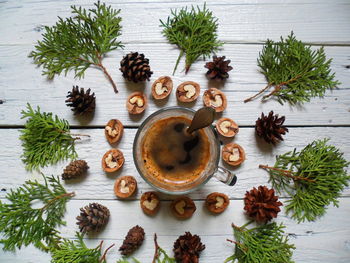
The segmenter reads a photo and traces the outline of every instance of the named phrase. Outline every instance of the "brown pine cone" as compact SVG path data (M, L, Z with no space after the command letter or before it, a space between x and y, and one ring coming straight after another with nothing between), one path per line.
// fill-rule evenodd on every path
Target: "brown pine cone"
M197 235L193 235L189 232L186 232L185 235L180 236L175 242L174 245L173 252L174 250L174 255L176 262L187 263L198 263L199 261L200 252L204 250L205 249L205 245L201 243L201 238Z
M120 70L123 74L123 77L128 80L131 81L135 82L135 83L144 81L149 79L153 73L150 69L149 63L149 59L145 58L144 54L140 54L137 52L132 52L123 57L123 58L120 63L121 67L120 66Z
M232 61L228 60L225 61L225 56L220 57L214 56L213 57L213 62L207 62L204 67L208 69L208 72L205 74L211 79L216 79L223 80L228 78L229 76L228 72L232 70L233 68L228 64Z
M72 91L69 91L67 97L66 104L68 107L72 107L72 112L73 110L75 115L81 115L89 112L93 112L95 109L95 95L94 93L90 94L91 90L90 91L90 87L85 93L84 88L80 88L80 91L78 86L73 86L73 87Z
M81 176L86 173L87 169L89 168L86 161L82 160L74 160L76 161L72 161L69 165L67 165L63 172L62 177L63 180L67 180L80 177Z
M100 204L96 203L92 203L82 208L80 208L80 215L76 217L77 221L77 225L79 225L80 231L83 232L99 232L108 222L110 216L110 212L108 208Z
M127 256L131 254L142 245L143 242L145 237L145 233L143 228L137 225L136 226L130 229L127 234L124 240L122 245L119 249L120 252L121 250L121 254Z
M253 218L255 221L264 223L271 220L272 218L276 218L278 213L281 211L279 206L282 206L282 203L278 201L278 196L275 195L274 189L269 189L265 186L259 186L257 190L255 187L250 191L245 194L244 202L245 204L244 209L249 217Z
M262 138L268 143L276 144L277 142L282 141L283 141L282 135L285 135L288 130L283 124L285 120L285 116L279 117L278 114L274 115L273 111L270 111L269 115L265 116L263 112L261 115L261 119L260 117L256 122L255 129L258 136Z

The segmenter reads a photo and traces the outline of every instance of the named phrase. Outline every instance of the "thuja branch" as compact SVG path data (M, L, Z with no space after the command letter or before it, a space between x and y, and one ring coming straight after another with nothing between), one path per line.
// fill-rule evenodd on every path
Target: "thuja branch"
M292 214L292 218L299 222L304 221L313 221L325 214L327 206L332 203L336 206L338 205L338 198L343 190L348 184L350 178L347 174L346 168L350 164L344 158L342 153L335 147L331 145L327 145L327 139L314 141L299 152L295 150L276 157L276 162L273 167L262 165L258 166L268 170L270 176L269 180L274 188L280 193L285 192L291 195L291 199L286 201L286 212Z
M271 88L273 90L268 94L263 96L263 100L274 97L282 104L288 102L293 105L299 103L307 102L313 97L317 96L322 97L325 93L327 89L333 89L340 84L335 78L335 74L330 70L331 59L327 60L323 47L314 51L308 46L296 39L293 32L285 39L281 37L280 41L276 42L268 39L261 53L259 53L258 63L261 73L265 75L268 85L252 97L248 98L243 102L249 102Z
M50 27L46 26L43 35L43 40L38 41L34 51L28 55L34 59L34 63L43 66L43 75L46 75L50 80L57 74L67 74L69 70L73 70L76 78L80 78L84 76L85 70L91 66L99 68L105 75L112 85L116 94L118 91L115 83L102 62L103 57L109 52L118 48L124 47L117 39L121 34L121 17L119 17L120 10L113 9L112 7L98 1L93 9L86 10L81 7L71 6L72 17L64 19L59 17L57 23Z
M78 156L75 150L75 141L81 137L74 137L74 135L70 133L70 129L68 121L59 118L50 113L41 112L39 106L35 111L30 104L27 104L27 109L22 111L22 118L28 118L24 129L20 131L21 133L20 139L22 140L23 151L22 160L26 165L26 169L31 170L46 166L49 164L56 164L58 161L68 159L74 159ZM90 135L76 134L78 136L88 136Z
M36 247L47 252L51 248L55 248L59 246L61 240L60 233L56 228L66 224L62 219L66 209L66 203L75 193L67 193L58 178L52 177L44 177L45 182L42 184L37 181L28 181L17 189L6 195L7 203L0 203L0 231L4 237L0 242L4 245L3 250L14 250L32 244ZM39 208L33 208L32 204L39 201L44 205Z

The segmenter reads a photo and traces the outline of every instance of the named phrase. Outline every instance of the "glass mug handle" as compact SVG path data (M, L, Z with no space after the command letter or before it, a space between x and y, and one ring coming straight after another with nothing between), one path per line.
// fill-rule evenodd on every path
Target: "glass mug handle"
M234 186L237 181L237 176L225 168L219 166L216 172L215 171L214 177L218 179L220 181L230 186Z

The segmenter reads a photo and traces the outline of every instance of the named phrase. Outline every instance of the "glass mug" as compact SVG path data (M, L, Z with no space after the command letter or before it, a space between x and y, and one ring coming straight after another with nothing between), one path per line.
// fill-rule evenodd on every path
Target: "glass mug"
M163 181L157 180L154 176L150 175L144 165L142 153L143 140L149 128L158 121L172 117L184 117L191 120L193 117L195 112L194 110L182 107L170 107L159 110L146 118L139 128L136 134L133 145L133 156L135 165L142 178L150 185L159 191L168 194L186 194L202 186L206 183L213 177L226 184L232 186L236 183L237 179L236 175L222 167L218 166L220 158L220 145L217 134L212 125L211 125L203 129L209 141L210 157L205 167L197 178L191 182L178 185L172 185Z

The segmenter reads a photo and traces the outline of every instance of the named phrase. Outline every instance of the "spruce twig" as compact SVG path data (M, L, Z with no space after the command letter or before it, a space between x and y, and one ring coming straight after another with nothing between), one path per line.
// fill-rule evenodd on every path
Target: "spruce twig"
M35 64L43 67L43 75L46 75L49 79L53 79L56 74L60 75L63 71L66 76L69 70L74 70L75 78L82 78L87 68L94 66L100 69L105 75L112 85L115 92L118 92L116 85L108 71L102 63L103 58L108 52L124 46L117 39L121 34L121 17L119 17L120 10L113 9L112 7L98 1L93 9L86 10L81 7L71 6L73 16L65 19L59 17L58 21L55 25L50 27L46 26L42 41L38 41L34 51L28 55L33 58Z
M73 159L77 158L77 154L75 150L75 140L81 139L78 137L72 137L75 135L70 133L69 122L52 115L52 113L41 112L39 106L35 111L28 102L27 109L22 111L22 118L29 118L26 123L24 129L20 131L21 133L20 138L22 141L23 151L22 160L26 165L26 169L31 170L46 166L49 164L56 164L59 160ZM74 134L77 136L88 136L90 135Z
M171 16L164 22L160 19L161 25L164 28L162 32L171 44L177 45L180 50L180 53L176 62L173 73L173 76L181 58L185 54L186 57L185 68L186 75L192 65L201 55L205 59L206 57L210 57L211 53L217 51L223 44L223 42L217 40L217 31L218 25L217 21L218 19L213 16L212 12L207 9L205 3L202 10L198 5L196 9L193 5L190 10L183 8L179 11L175 10L171 10Z
M274 89L268 94L263 97L263 101L274 96L281 104L288 102L293 105L299 103L308 102L313 97L323 97L327 89L333 89L340 84L335 78L335 74L331 72L330 66L332 59L327 60L323 47L314 51L308 46L296 39L293 32L285 39L281 38L278 43L268 39L260 54L259 52L258 65L262 74L264 74L268 83L266 87L253 96L244 100L245 103L254 99L269 89Z
M308 145L298 153L295 148L294 151L277 156L275 165L272 167L261 165L258 167L268 170L270 177L269 181L276 190L280 193L285 192L291 195L291 199L287 201L286 209L287 213L292 213L292 218L299 222L306 221L313 221L325 214L327 206L332 203L338 207L338 198L342 190L347 186L350 178L347 174L346 168L350 163L345 160L342 153L335 147L331 145L327 145L327 139L315 141Z
M15 190L11 190L11 192L6 195L6 199L10 202L5 204L0 202L0 231L4 237L0 242L4 245L3 249L12 251L18 248L32 244L36 247L47 252L51 248L58 247L61 240L60 233L56 228L66 223L62 220L65 211L65 207L67 202L75 193L67 193L63 186L62 186L58 177L56 178L53 176L46 178L44 175L45 183L41 184L36 181L27 181L22 186ZM44 205L40 208L33 208L32 204L39 201Z

